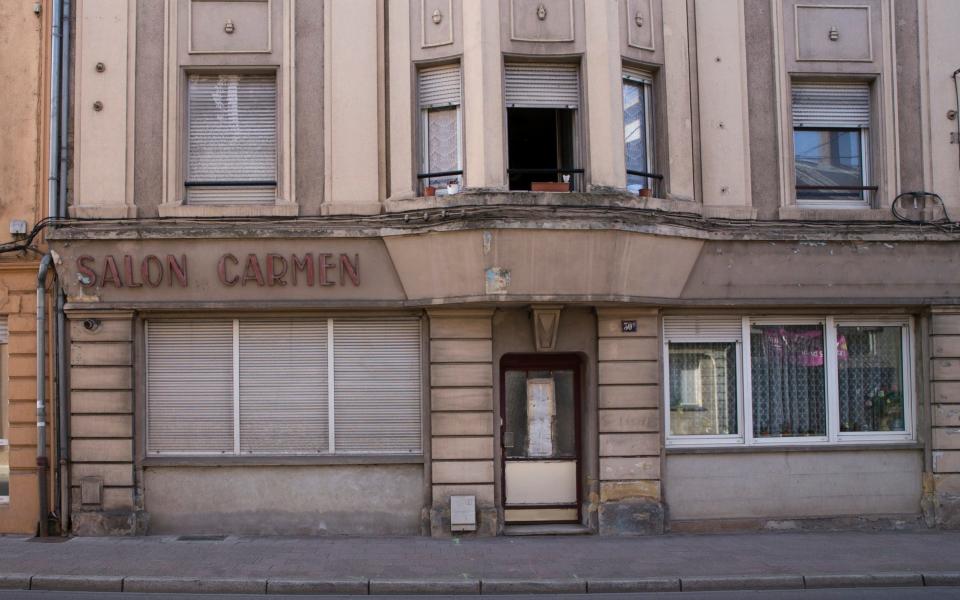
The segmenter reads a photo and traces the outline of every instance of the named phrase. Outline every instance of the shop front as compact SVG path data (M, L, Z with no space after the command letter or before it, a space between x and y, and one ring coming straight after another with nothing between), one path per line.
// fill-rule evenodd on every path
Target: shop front
M576 530L610 535L741 527L803 527L811 523L922 523L932 501L928 386L923 370L931 309L929 299L953 289L933 267L948 256L926 255L931 268L912 272L883 270L922 251L919 244L869 245L884 261L847 242L749 242L612 230L476 229L370 232L324 238L285 223L226 228L222 225L148 227L102 238L91 228L65 226L52 235L61 279L67 283L70 345L72 525L75 533L449 535L455 531L483 535ZM788 258L789 275L757 259L760 246ZM854 264L857 281L842 289L816 280L835 281ZM884 297L865 294L881 276Z

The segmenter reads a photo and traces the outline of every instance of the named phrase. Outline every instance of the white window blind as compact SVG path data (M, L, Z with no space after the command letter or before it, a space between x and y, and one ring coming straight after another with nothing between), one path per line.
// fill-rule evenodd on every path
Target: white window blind
M421 449L421 354L419 319L301 319L260 319L153 321L147 323L147 453L157 455L251 454L264 455L339 453L419 453Z
M337 452L415 452L421 448L421 419L420 326L418 320L339 320L334 321L335 422Z
M418 101L420 108L430 108L456 106L461 104L461 70L459 64L422 68L418 73Z
M580 103L579 69L577 65L563 64L507 63L505 67L505 98L507 107L530 108L578 108Z
M271 203L275 201L277 172L277 92L276 77L271 74L192 74L188 78L187 119L188 123L187 144L186 186L188 203Z
M871 107L869 84L863 83L838 82L834 83L817 83L795 82L792 89L793 119L794 127L815 128L841 127L846 128L868 128L870 124Z
M327 339L327 319L304 319L300 320L243 320L239 322L239 353L240 447L241 453L263 454L324 453L328 451Z
M187 321L161 321L148 323L147 373L148 397L148 449L150 453L217 454L232 453L234 448L233 395L233 323L228 320L191 320Z
M714 316L677 316L675 317L664 317L663 322L664 336L668 341L685 342L738 341L742 338L742 321L740 317Z

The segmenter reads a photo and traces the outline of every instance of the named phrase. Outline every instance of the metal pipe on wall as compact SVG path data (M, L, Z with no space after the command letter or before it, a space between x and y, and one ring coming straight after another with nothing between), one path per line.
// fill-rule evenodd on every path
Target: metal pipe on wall
M37 398L37 456L36 460L39 492L39 521L38 532L40 536L46 536L48 532L47 518L49 501L47 491L47 481L49 462L47 451L46 396L46 279L53 258L49 253L44 255L39 267L37 279L37 290L36 338L37 344L36 360L37 380L36 390Z

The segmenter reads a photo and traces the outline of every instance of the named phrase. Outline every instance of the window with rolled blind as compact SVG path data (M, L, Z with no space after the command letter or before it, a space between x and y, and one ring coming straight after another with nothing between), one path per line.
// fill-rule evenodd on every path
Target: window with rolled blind
M257 204L272 203L276 200L278 154L277 147L277 80L274 74L191 74L187 82L186 199L188 204Z
M462 185L461 130L462 78L459 64L421 68L418 73L418 105L421 113L420 126L421 154L420 179L424 186L436 186L441 195L446 193L446 184L452 182Z
M422 452L420 319L413 318L375 319L329 319L323 318L148 321L147 327L147 450L149 455L246 455L411 454Z
M575 64L533 63L506 63L505 68L505 98L506 106L512 108L535 108L578 109L580 102L579 69Z

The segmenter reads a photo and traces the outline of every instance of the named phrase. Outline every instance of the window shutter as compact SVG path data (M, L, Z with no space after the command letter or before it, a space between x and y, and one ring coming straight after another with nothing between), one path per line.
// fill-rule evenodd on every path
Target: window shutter
M186 321L150 321L147 325L147 440L148 452L152 454L209 454L232 453L234 446L233 413L233 321L190 320Z
M335 444L337 452L415 453L421 451L421 329L419 319L370 320L364 319L337 319L334 323L334 346Z
M9 336L8 329L8 323L6 317L0 317L0 344L8 343Z
M187 199L189 203L211 203L228 201L232 203L262 203L275 201L277 170L277 98L276 77L272 75L194 75L189 76L187 112L188 125L187 162ZM263 186L203 187L196 184L225 182L250 183L263 182Z
M742 322L740 317L714 316L685 317L665 317L663 321L664 335L666 340L679 342L740 341L742 336Z
M461 72L459 64L422 68L418 74L418 100L420 109L461 105Z
M578 108L580 101L579 70L577 65L563 64L546 64L508 63L505 67L505 98L507 107L534 108Z
M239 324L240 432L241 453L264 454L312 454L328 452L327 322L324 318L290 320L241 320Z
M821 128L837 127L852 128L868 128L870 124L871 109L870 88L868 84L862 83L794 83L792 91L793 115L794 127Z

